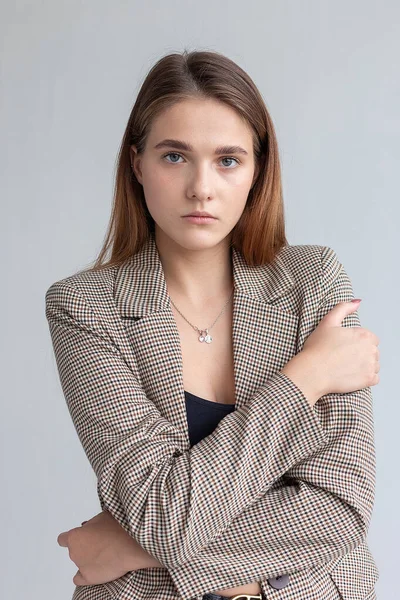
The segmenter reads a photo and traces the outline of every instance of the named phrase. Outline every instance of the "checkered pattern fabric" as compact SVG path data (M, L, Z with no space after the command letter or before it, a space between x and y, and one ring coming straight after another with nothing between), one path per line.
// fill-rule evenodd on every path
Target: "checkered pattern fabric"
M296 600L372 600L379 573L366 541L374 503L375 465L373 405L370 387L345 394L327 393L312 408L300 389L279 370L297 353L323 316L339 302L354 298L351 281L333 248L316 245L286 245L271 264L249 267L240 252L232 248L234 286L232 330L235 374L235 410L222 419L214 431L190 449L186 414L180 341L155 240L152 235L140 251L119 267L109 267L99 272L83 271L53 283L46 292L46 312L61 385L76 431L96 476L99 502L163 567L131 571L115 581L93 586L76 586L72 600L201 600L205 593L258 581L265 599ZM276 590L270 583L281 574L289 574L288 585ZM357 311L346 317L341 326L360 327Z

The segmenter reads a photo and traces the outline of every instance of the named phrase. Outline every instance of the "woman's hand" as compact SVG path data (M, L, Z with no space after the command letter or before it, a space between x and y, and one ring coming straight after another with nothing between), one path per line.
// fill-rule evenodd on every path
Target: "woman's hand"
M59 535L57 539L59 546L68 547L71 560L76 564L78 570L73 579L75 585L93 585L115 580L129 571L152 566L162 566L158 561L144 550L120 525L109 512L104 510L93 518L83 523L81 527L74 528Z
M361 327L341 327L343 319L358 308L358 303L346 302L340 302L323 317L315 329L306 340L302 351L290 360L282 370L304 393L311 405L315 405L319 398L328 393L345 393L375 385L379 382L379 339L373 332Z
M379 381L379 339L374 333L363 327L341 327L344 317L358 309L359 302L340 302L324 316L316 328L306 340L303 347L303 351L308 352L312 355L315 367L322 374L324 381L324 393L345 393L376 385Z

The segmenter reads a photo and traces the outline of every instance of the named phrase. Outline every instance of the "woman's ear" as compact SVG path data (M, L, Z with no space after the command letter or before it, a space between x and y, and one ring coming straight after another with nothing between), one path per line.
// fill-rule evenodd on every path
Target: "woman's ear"
M131 167L137 180L139 181L139 183L143 185L142 183L141 160L141 159L137 151L137 147L135 145L131 145L130 148L130 157Z

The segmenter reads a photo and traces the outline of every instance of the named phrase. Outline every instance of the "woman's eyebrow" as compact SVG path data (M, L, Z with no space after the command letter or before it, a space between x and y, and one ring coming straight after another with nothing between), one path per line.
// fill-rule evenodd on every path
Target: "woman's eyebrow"
M153 149L158 149L166 147L172 148L188 152L193 152L193 147L189 144L185 142L179 140L171 139L165 139L155 145ZM227 146L220 146L215 149L215 155L228 154L243 154L247 155L248 153L245 149L237 145L231 145Z

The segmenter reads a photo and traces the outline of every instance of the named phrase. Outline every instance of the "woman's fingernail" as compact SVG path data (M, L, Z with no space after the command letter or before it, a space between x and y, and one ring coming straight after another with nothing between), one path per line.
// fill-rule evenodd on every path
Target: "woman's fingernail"
M354 303L361 302L362 299L354 299L350 301Z

